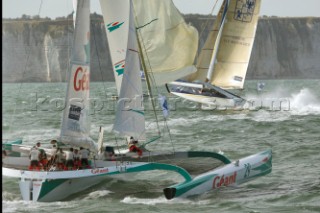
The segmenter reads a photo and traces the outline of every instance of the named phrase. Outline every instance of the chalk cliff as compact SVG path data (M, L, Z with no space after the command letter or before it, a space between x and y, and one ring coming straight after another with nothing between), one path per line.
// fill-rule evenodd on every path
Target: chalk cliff
M7 20L3 19L2 36L2 70L3 82L18 82L22 81L33 82L56 82L65 81L70 57L70 51L72 43L73 31L73 23L71 18L60 18L55 20L39 19L21 19ZM304 18L290 18L262 17L259 21L255 42L247 75L247 79L301 78L320 78L320 18L316 17ZM91 79L94 81L113 81L112 68L106 36L102 16L94 14L91 21ZM186 21L196 27L201 35L199 43L199 48L203 45L210 25L214 20L212 16L194 15L185 15ZM209 25L205 25L208 21Z

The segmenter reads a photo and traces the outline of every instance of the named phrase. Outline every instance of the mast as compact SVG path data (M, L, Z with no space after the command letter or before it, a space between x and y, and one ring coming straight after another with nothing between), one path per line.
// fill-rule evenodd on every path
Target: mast
M226 16L228 9L229 4L229 0L224 0L223 6L222 6L220 11L222 12L222 17L221 22L219 27L219 31L217 36L213 50L213 53L211 58L210 63L207 74L207 78L206 78L205 82L211 82L212 78L213 71L215 62L216 62L216 58L218 51L220 42L223 29L226 18Z
M147 70L144 57L142 53L142 46L139 40L140 39L137 39L137 43L140 51L139 52L141 64L144 72L148 90L149 92L149 96L150 96L153 109L156 121L157 129L158 129L158 133L160 136L160 127L159 127L157 114L155 110L155 106L154 99L152 91L150 79ZM132 0L130 0L130 7L133 12L134 10L134 6L133 8ZM138 35L139 30L135 28L136 34ZM137 22L136 18L135 21Z

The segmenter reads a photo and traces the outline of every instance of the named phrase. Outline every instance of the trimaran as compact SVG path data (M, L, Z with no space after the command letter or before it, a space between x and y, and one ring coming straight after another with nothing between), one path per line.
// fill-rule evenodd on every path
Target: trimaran
M270 173L272 169L272 154L270 149L232 162L222 154L204 151L169 152L153 152L146 149L146 145L160 138L161 134L147 140L140 146L145 148L141 157L137 158L136 153L130 153L127 148L123 149L116 147L110 147L116 152L112 159L104 157L103 153L106 148L102 145L103 137L103 130L100 134L98 143L93 141L89 136L88 113L89 100L90 49L89 44L90 0L78 0L72 54L66 99L66 106L63 116L59 141L64 149L71 147L84 147L91 150L94 157L90 159L90 168L75 170L58 170L53 165L47 170L28 170L29 162L28 156L31 146L23 145L21 140L3 143L3 148L8 154L3 160L2 171L5 176L19 179L19 186L23 200L32 201L48 202L62 200L76 193L80 192L105 180L116 175L125 175L129 173L157 170L164 170L178 173L185 180L163 189L164 195L168 199L200 194L225 186L229 186L246 182L260 176ZM123 137L133 136L142 141L146 137L144 121L144 109L142 105L142 85L140 75L140 59L144 57L139 54L142 48L141 38L137 39L138 30L134 23L134 16L138 20L142 21L134 15L135 9L140 8L142 4L155 7L160 11L154 15L167 11L167 7L172 7L172 0L152 1L145 1L137 0L131 1L123 0L118 2L125 6L120 9L129 14L127 19L122 22L128 22L128 28L125 63L113 131ZM210 159L219 163L214 165L210 163L202 173L192 173L196 167L192 169L185 164L188 160L194 161L194 159L200 159L202 164ZM110 1L104 1L101 7L114 5ZM151 13L143 19L155 20ZM149 71L146 75L146 80L150 85L149 75ZM162 8L153 4L162 4ZM50 150L44 149L48 154Z

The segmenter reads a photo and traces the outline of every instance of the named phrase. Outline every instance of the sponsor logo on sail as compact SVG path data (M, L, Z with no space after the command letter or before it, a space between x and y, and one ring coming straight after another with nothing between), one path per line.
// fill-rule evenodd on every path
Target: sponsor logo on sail
M110 32L111 32L119 28L120 28L121 24L122 26L124 22L119 23L121 22L112 22L106 25L106 26L109 31Z
M224 175L220 177L221 176L216 176L213 181L213 189L219 188L223 186L227 186L235 183L236 181L237 172L234 172L232 175L228 176L224 176Z
M79 121L80 119L81 111L81 107L74 105L71 104L69 109L69 113L68 118L71 119Z
M125 61L123 60L119 62L114 65L114 68L118 75L119 76L123 74L124 72L125 65Z
M243 78L240 76L234 76L234 80L237 81L242 82Z
M253 16L256 3L256 0L237 0L236 5L236 6L234 14L234 19L238 21L245 22L251 22Z
M80 90L84 91L85 90L89 90L89 71L88 73L86 69L84 71L82 67L78 67L76 70L74 77L74 90L76 91L80 91Z

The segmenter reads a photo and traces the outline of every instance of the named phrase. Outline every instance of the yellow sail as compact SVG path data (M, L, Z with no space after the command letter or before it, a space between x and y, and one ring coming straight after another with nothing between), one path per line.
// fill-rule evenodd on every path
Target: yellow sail
M199 80L204 82L206 80L209 67L213 54L215 48L218 48L219 43L217 41L216 43L217 39L220 29L221 30L223 18L223 13L225 9L225 2L227 1L224 1L219 11L216 19L211 30L210 30L204 45L202 49L198 58L197 65L197 72L191 75L186 79L190 81L197 80Z
M261 0L231 0L229 6L225 23L220 41L219 50L217 55L211 80L211 84L226 89L242 89L244 82L248 66L253 45L259 16Z
M193 65L198 46L198 33L196 29L190 25L186 24L182 16L174 5L171 0L152 1L150 0L134 0L134 12L138 38L141 45L142 56L145 61L146 68L145 72L148 73L152 72L153 79L157 85L164 84L186 76L196 71L196 69Z
M224 0L213 26L201 51L197 65L197 72L187 77L187 81L191 81L198 80L203 82L208 81L213 85L226 89L242 89L244 82L254 41L257 26L261 0Z

